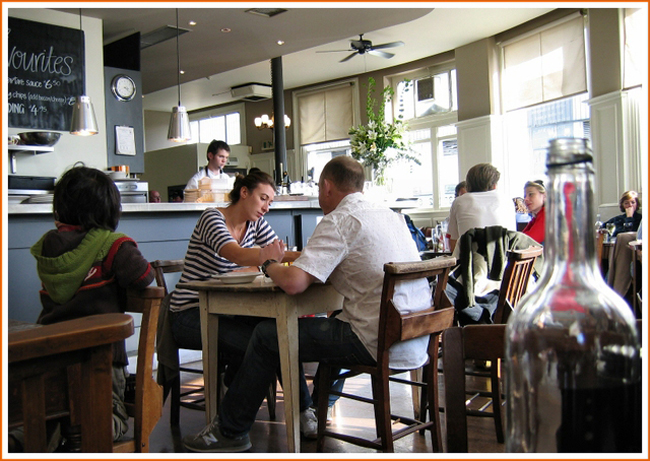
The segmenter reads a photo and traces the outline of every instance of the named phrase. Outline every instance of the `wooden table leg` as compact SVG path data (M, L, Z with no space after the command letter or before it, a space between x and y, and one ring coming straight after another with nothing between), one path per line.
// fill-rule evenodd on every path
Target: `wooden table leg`
M206 424L209 424L217 414L218 408L217 380L219 379L218 372L218 347L219 315L210 315L210 302L216 302L208 292L202 291L199 292L200 302L201 328L201 336L203 351L203 367L204 391L206 412Z
M298 316L296 304L288 301L286 308L278 309L278 314L276 322L281 370L283 379L282 383L285 405L285 415L287 435L288 451L292 453L300 452L299 395L299 358L298 347L290 347L290 345L298 345Z

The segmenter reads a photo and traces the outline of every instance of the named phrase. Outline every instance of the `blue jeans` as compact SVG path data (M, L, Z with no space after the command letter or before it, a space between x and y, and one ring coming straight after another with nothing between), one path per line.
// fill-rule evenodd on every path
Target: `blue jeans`
M255 328L242 364L225 396L218 416L222 432L225 436L234 437L248 433L254 422L259 408L266 394L269 384L274 377L279 365L278 339L275 320L266 320L259 323ZM299 358L301 362L328 361L373 365L375 361L348 324L334 318L299 318ZM301 372L301 402L303 399L302 390L305 383L304 376Z
M245 355L250 339L257 324L267 319L248 316L229 316L221 315L219 319L219 355L225 357L228 366L223 383L230 388L233 379ZM191 308L172 315L172 332L175 341L180 348L202 350L200 323L200 312L198 308ZM311 405L312 401L301 364L300 369L301 380L300 385L300 410L303 411ZM276 373L281 379L278 365ZM267 391L271 382L270 379L266 387Z

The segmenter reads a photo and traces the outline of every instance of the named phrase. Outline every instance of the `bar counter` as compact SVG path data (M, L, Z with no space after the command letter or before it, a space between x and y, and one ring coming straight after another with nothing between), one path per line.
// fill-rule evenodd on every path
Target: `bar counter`
M9 204L7 208L8 216L8 298L9 318L31 322L35 322L41 310L41 305L38 292L41 286L36 271L36 262L29 249L44 234L55 227L51 203L39 204ZM143 255L150 261L158 260L183 259L187 250L188 242L199 216L206 208L224 206L228 203L124 203L118 231L134 239ZM276 198L265 218L275 231L279 238L300 249L305 245L323 214L315 197L305 200L280 200Z

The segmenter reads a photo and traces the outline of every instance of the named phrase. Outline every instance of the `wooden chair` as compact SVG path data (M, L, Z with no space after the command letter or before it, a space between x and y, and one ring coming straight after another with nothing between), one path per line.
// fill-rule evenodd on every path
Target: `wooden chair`
M163 394L165 398L171 393L170 412L170 424L174 426L178 426L180 421L180 407L205 411L204 398L204 387L200 386L183 392L181 392L180 372L191 373L203 376L203 372L202 368L198 368L183 366L179 366L179 374L169 384L165 384ZM151 265L154 270L156 283L159 287L163 287L167 296L170 292L165 279L165 274L182 272L184 265L184 260L157 260L152 262Z
M526 293L529 281L533 271L535 262L543 253L543 247L531 247L524 250L514 250L506 252L508 262L502 280L497 307L493 316L493 322L499 324L506 323L509 315L517 306L522 296Z
M153 359L155 348L155 339L161 302L164 296L164 289L157 287L149 287L141 291L129 290L127 296L127 312L142 313L138 349L135 392L134 402L125 402L128 415L134 419L134 439L121 441L113 443L113 453L129 453L134 452L145 453L149 452L149 436L162 415L163 395L162 387L153 379Z
M380 306L378 358L375 366L352 365L345 363L320 363L319 382L317 451L323 451L325 437L330 437L354 444L387 452L393 452L393 441L419 430L427 429L431 431L434 451L442 450L442 442L438 411L438 380L437 365L440 333L452 325L455 311L452 307L438 309L445 301L444 291L450 269L455 265L455 258L444 257L424 261L384 264L385 275ZM374 404L377 438L372 440L335 432L326 426L328 394L324 389L330 389L330 393L355 400ZM429 361L424 367L424 382L414 382L403 379L391 378L392 374L404 372L406 370L391 370L388 363L390 347L397 342L419 337L430 336L428 349ZM426 310L408 314L400 314L392 302L396 281L438 276L438 280L431 307ZM419 421L411 417L391 415L389 381L426 388L429 412L424 412ZM345 378L363 373L370 374L372 383L372 399L343 392L331 391L330 373L332 368L341 367L349 370L338 377ZM405 427L393 433L391 420L399 420ZM428 413L429 421L425 420Z
M470 325L463 327L455 327L445 330L442 335L442 341L444 345L442 352L445 409L447 452L468 452L467 430L466 385L465 360L488 360L495 364L504 357L505 333L506 325L500 324L493 325ZM492 381L493 390L497 395L500 391L498 378ZM500 411L500 407L494 406L494 412Z
M543 247L531 247L523 250L512 250L506 252L508 262L503 275L496 309L492 319L495 324L502 324L506 323L509 315L517 306L521 298L527 291L529 280L533 272L536 259L543 254ZM465 371L468 376L487 377L490 381L490 390L471 391L467 392L470 396L467 400L467 413L472 416L487 417L494 418L496 435L498 443L504 443L503 425L501 411L502 402L499 388L500 360L490 362L489 370L478 370L474 366ZM491 399L478 408L470 408L473 401L482 397Z

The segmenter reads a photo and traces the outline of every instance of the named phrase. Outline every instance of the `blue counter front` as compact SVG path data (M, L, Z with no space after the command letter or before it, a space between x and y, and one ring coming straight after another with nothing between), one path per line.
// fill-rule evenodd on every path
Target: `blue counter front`
M10 205L8 209L8 286L7 284L9 318L34 322L42 309L39 297L40 282L36 272L36 262L28 249L45 233L54 228L54 223L51 205L38 204ZM188 243L197 220L204 209L221 204L201 204L171 203L169 204L123 204L123 211L118 230L134 239L143 255L150 261L158 259L184 259ZM275 202L265 218L281 239L288 240L290 246L297 246L300 250L307 242L322 215L317 200L295 202Z

